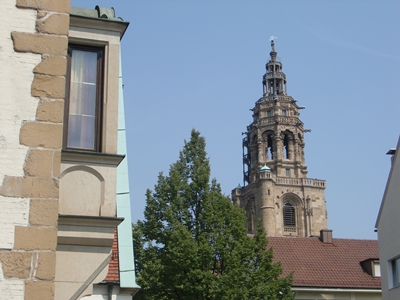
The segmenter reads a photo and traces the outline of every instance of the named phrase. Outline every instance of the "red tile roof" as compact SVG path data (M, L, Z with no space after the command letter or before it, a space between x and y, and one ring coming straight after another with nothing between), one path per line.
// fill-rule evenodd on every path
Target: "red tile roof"
M119 282L120 278L119 277L119 265L118 244L118 240L117 229L115 229L114 232L114 239L112 247L112 255L109 264L108 274L104 280L104 282L112 282L114 283Z
M273 247L275 260L282 262L283 271L283 275L287 275L294 271L294 277L293 286L298 287L366 288L381 289L381 282L380 278L375 278L364 271L360 263L361 262L368 259L378 259L378 244L376 240L334 239L332 244L323 244L318 237L299 238L283 237L268 237L269 244L268 247Z

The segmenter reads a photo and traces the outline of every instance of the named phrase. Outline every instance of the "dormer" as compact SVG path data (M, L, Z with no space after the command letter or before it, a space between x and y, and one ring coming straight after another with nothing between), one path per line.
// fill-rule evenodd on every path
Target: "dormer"
M381 276L380 263L379 258L370 258L360 262L360 264L365 272L366 272L370 275L375 278L380 278Z

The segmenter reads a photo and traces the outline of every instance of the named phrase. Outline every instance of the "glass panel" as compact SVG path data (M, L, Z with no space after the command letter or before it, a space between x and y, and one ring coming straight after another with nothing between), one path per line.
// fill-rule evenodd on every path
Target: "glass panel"
M95 149L95 144L96 109L96 101L97 97L96 93L97 71L97 53L88 51L76 50L72 50L71 73L69 108L68 138L67 145L68 147L88 149Z
M394 260L392 265L393 271L393 286L398 286L400 283L400 279L399 275L400 269L400 258L398 258Z
M380 263L378 262L374 262L374 276L377 277L381 277L380 267Z

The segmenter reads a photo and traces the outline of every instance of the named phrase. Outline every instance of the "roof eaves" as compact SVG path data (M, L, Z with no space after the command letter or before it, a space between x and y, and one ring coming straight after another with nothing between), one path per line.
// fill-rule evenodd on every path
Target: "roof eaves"
M113 7L109 8L103 8L98 6L97 5L95 9L91 9L71 6L70 11L70 16L72 17L90 20L102 21L107 22L116 23L125 25L120 37L122 39L130 23L126 21L119 17L115 17L115 11Z

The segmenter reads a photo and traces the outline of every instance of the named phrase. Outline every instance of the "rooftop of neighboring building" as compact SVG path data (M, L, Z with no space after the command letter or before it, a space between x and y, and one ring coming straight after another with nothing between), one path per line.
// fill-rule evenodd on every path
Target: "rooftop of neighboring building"
M114 239L112 247L112 252L110 262L109 261L108 273L106 277L103 281L103 282L114 283L119 283L120 279L119 272L119 265L118 244L118 240L117 229L115 229L114 235Z
M293 286L298 287L349 288L381 289L381 281L380 277L373 277L373 272L374 262L378 262L378 244L376 240L338 239L332 239L330 243L324 243L317 237L309 237L305 238L293 237L268 237L269 243L268 247L273 247L275 260L281 261L283 270L283 275L287 275L294 271L294 277Z

